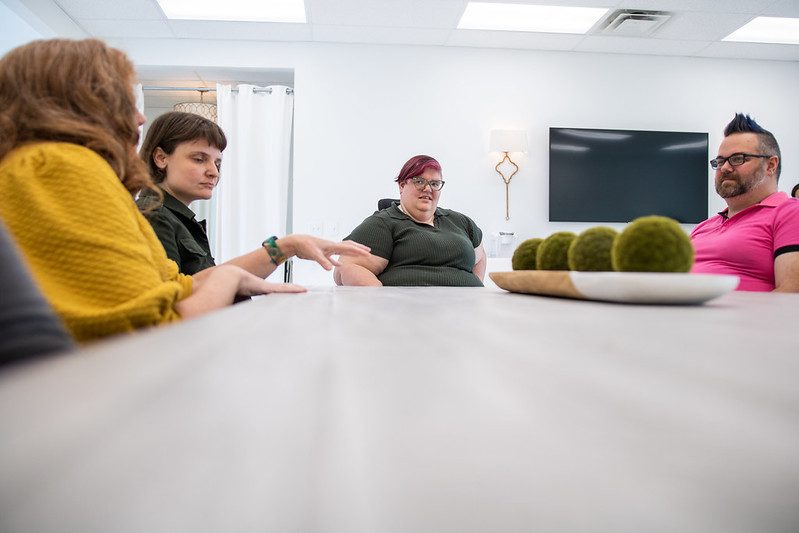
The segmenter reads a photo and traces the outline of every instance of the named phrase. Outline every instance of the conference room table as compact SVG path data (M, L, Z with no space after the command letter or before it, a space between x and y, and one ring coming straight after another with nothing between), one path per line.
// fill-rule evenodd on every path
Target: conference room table
M96 343L71 353L8 368L0 372L0 523L1 532L648 532L799 532L799 352L796 339L799 295L731 293L697 306L627 305L514 294L487 288L314 288L303 294L269 295L182 323Z

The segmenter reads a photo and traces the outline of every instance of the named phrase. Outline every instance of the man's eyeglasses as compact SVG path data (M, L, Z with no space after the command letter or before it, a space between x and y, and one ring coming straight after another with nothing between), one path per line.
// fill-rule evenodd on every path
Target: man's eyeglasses
M726 157L717 157L714 159L710 160L710 165L714 170L723 166L725 162L729 162L731 166L736 167L742 165L750 158L770 158L770 155L766 155L743 153L736 153Z
M443 187L445 183L443 180L427 180L423 178L417 176L409 179L418 190L422 191L428 184L432 190L436 191L440 191Z

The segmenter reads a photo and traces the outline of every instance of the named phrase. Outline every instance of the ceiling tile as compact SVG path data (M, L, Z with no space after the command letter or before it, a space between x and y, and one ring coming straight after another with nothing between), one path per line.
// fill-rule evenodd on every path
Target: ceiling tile
M774 0L631 0L620 2L622 6L629 9L644 10L675 11L701 11L717 13L746 13L755 14L760 12L774 2Z
M94 0L55 0L58 5L74 19L115 19L138 20L158 20L165 19L155 0L126 0L122 1Z
M760 14L767 16L786 17L799 18L799 1L795 0L779 0L771 5Z
M614 8L618 4L625 3L621 0L474 0L479 2L494 3L527 4L534 5L560 6L569 7L595 7Z
M653 37L658 39L714 41L725 37L751 20L754 15L746 14L732 14L701 12L682 12L674 15L659 29L655 33Z
M310 41L312 33L309 24L298 24L254 22L204 21L170 20L169 23L175 35L180 38L261 40L266 41Z
M347 0L325 1L317 0L309 4L309 22L315 24L353 26L442 28L455 28L465 8L467 0L370 0L366 2L362 0Z
M451 30L445 29L419 28L370 27L327 25L314 24L313 29L313 40L319 42L375 43L380 44L438 45L445 44Z
M794 61L799 61L799 45L770 44L754 43L728 42L714 42L697 55L704 57L775 60Z
M175 37L172 32L168 24L162 20L105 20L93 19L91 20L78 20L79 24L89 33L93 36L102 37L143 38L170 38Z
M692 55L706 47L708 43L700 41L689 41L658 39L635 38L603 36L588 36L573 50L585 52L616 53L657 55L674 55L683 56Z
M451 29L456 27L462 16L468 0L414 0L411 5L410 16L412 25L420 27L425 27L446 28Z
M571 50L586 37L582 34L536 33L477 30L454 30L446 44L452 46L461 46L495 48L528 49L555 50Z

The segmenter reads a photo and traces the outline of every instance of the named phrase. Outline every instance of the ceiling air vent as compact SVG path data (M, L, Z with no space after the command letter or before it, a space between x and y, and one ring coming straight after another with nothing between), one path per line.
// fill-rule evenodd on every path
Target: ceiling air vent
M626 10L617 10L613 12L600 24L596 33L606 35L630 37L644 37L652 35L657 29L671 17L671 13L660 11Z

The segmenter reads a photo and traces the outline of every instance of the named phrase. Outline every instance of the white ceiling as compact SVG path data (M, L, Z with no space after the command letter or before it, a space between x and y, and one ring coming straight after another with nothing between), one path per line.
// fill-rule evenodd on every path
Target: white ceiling
M585 35L469 30L455 29L468 0L305 0L308 24L167 20L155 0L1 0L29 20L62 36L143 39L211 39L284 42L317 42L444 46L546 50L721 58L799 61L799 45L721 42L721 39L758 15L770 16L799 17L799 0L481 0L533 4L666 11L673 16L650 37L623 37L599 34L595 31ZM183 86L197 84L204 86L225 78L228 74L187 71L171 79ZM152 76L141 72L143 81L165 79L164 74L155 72ZM252 82L267 78L269 73L254 73Z
M674 15L649 38L629 38L594 34L578 35L472 30L455 29L468 0L305 0L308 24L167 20L155 0L5 0L10 7L20 3L43 20L62 17L57 26L74 25L73 31L89 36L123 38L172 38L389 44L481 47L728 58L765 59L799 61L799 45L787 45L720 42L722 38L758 15L792 17L799 17L799 0L500 0L512 3L638 9L670 12Z

